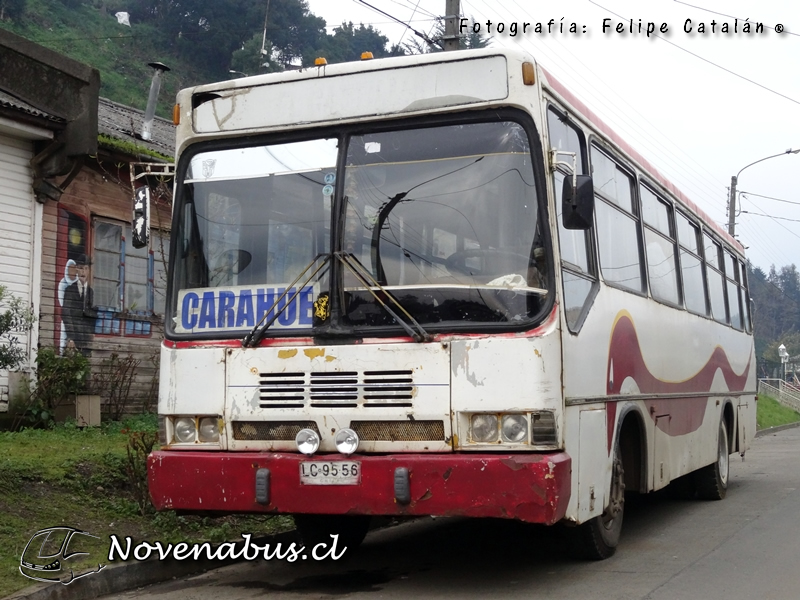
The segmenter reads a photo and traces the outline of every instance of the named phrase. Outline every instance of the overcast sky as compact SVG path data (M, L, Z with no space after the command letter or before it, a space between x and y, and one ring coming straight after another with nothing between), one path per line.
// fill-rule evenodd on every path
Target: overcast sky
M652 0L646 3L629 0L562 0L558 3L524 0L461 0L461 12L483 26L492 21L492 45L520 45L587 104L713 218L727 229L726 209L731 176L754 161L800 147L800 5L794 0L765 0L758 2L739 0L687 0L691 5L671 0ZM738 205L745 212L737 216L736 233L753 264L767 270L772 265L800 264L800 154L779 156L747 168L739 177L738 190L748 192ZM390 44L404 43L416 37L414 33L356 0L307 0L311 12L325 19L330 30L343 21L371 24L389 38ZM367 0L370 4L427 34L433 27L433 16L444 14L445 0ZM540 21L546 27L549 20L565 24L564 33L534 34L530 29ZM605 18L625 25L626 33L602 32ZM661 39L646 34L647 22L669 27ZM743 34L745 20L764 24L764 34ZM513 22L519 23L515 38L508 34ZM576 23L579 34L567 33L571 23ZM524 22L532 23L527 34L520 33ZM629 19L634 19L634 34L627 32ZM499 22L505 24L505 33L496 33ZM728 24L731 33L721 33L723 22ZM684 31L687 19L691 21L692 33ZM706 33L697 33L701 23L705 24ZM738 17L739 33L732 33ZM716 33L711 33L712 21L716 21ZM636 31L640 19L643 33Z

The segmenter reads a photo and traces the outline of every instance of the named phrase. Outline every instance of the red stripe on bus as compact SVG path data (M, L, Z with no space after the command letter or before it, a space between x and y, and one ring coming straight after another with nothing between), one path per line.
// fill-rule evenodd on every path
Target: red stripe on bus
M716 373L720 371L730 392L742 392L747 384L751 356L741 375L735 372L724 349L717 345L707 361L695 375L685 380L676 382L664 381L653 375L645 362L636 330L631 317L623 312L618 316L611 335L607 372L607 395L621 395L622 384L628 378L633 378L641 394L684 394L682 398L650 399L644 401L650 415L662 430L673 436L682 435L699 429L705 415L708 398L704 395L710 392ZM656 419L663 415L670 415L670 419ZM614 432L609 429L609 436ZM723 390L720 395L727 394Z

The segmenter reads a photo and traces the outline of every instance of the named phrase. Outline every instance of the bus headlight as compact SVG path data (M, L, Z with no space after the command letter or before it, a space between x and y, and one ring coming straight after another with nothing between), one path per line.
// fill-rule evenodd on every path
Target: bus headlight
M498 441L499 432L498 431L498 419L496 415L492 414L476 414L471 417L470 429L472 441L480 443L493 443Z
M174 427L174 440L180 443L191 443L195 441L196 429L195 418L183 417L175 420Z
M357 450L359 443L359 438L357 434L354 430L347 428L343 428L338 431L335 436L335 444L339 452L343 454L350 455Z
M219 416L203 415L195 416L175 416L165 417L164 428L164 436L168 439L170 444L176 444L180 445L187 444L198 445L211 444L218 445L220 441L220 426L221 420Z
M218 419L215 417L203 417L199 419L198 440L207 443L219 442L219 432Z
M526 415L503 415L501 423L501 434L504 442L515 443L526 443L528 435L528 425Z
M313 454L318 450L320 443L320 439L317 433L311 429L305 428L299 431L296 436L295 441L299 451L304 454L309 455Z

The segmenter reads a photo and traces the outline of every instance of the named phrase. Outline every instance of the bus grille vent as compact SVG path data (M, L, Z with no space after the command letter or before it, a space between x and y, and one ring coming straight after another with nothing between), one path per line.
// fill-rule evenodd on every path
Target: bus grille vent
M340 372L284 373L259 373L259 407L264 408L303 408L307 406L325 408L354 408L360 405L366 408L373 407L412 407L416 389L414 383L412 370L393 370L389 371Z
M260 408L302 408L305 403L305 373L260 373Z
M242 441L293 441L301 429L305 428L309 428L320 434L315 421L288 421L284 422L278 421L233 421L232 426L234 439Z
M441 441L445 439L443 421L351 421L350 426L358 435L362 441Z
M376 406L386 406L411 407L414 393L412 370L398 370L396 371L364 371L363 376L363 398L365 407Z
M310 377L309 398L313 407L355 408L359 399L359 380L357 372L311 372Z

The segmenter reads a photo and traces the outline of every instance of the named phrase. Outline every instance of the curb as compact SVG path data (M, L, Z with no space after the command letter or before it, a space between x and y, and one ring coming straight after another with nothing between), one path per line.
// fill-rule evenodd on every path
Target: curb
M770 434L775 433L786 430L795 428L800 427L800 422L796 422L789 424L778 426L768 428L757 431L755 435L756 438L765 436Z
M37 584L14 593L1 600L91 600L100 596L122 592L180 577L188 576L244 561L244 558L219 560L210 560L206 558L198 561L159 560L131 561L117 565L110 565L96 574L78 579L68 585L56 583ZM274 535L252 539L251 543L261 545L289 544L300 540L295 530ZM244 541L235 543L237 549L243 546Z

